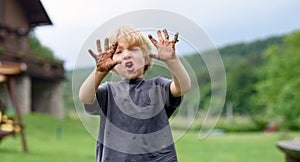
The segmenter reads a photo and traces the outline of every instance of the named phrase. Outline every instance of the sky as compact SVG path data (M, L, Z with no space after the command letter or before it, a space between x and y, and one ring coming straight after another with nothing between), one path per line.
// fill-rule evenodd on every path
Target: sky
M164 22L169 22L178 23L178 27L186 25L177 20L177 15L181 16L191 21L199 27L213 43L216 47L220 47L241 42L248 42L273 36L287 34L300 29L300 23L299 18L300 12L299 8L300 4L300 0L206 0L177 0L128 0L124 1L118 0L108 0L104 1L98 0L41 0L48 15L53 23L53 25L36 27L35 32L36 35L44 45L52 49L56 57L64 60L65 68L70 70L74 68L80 57L78 57L85 43L97 29L107 22L113 21L117 18L125 14L137 11L152 9L174 13L174 18L166 20L157 15L157 21L160 25ZM141 23L147 24L147 16ZM182 46L182 53L189 52L184 50Z

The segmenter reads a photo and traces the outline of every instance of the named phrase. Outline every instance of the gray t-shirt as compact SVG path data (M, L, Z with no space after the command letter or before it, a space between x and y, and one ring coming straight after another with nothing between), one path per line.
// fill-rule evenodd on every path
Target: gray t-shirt
M98 136L96 154L97 162L176 162L177 158L173 141L171 130L169 124L168 119L180 104L183 97L173 97L170 93L170 88L171 80L160 77L157 77L149 80L145 80L141 78L130 80L124 80L117 82L106 82L100 86L96 93L97 101L92 105L85 105L85 109L89 114L100 115L100 126Z

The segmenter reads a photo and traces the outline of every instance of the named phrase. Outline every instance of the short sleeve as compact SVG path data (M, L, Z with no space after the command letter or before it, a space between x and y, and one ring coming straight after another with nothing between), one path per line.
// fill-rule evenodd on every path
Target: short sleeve
M104 108L105 110L107 102L108 88L106 87L108 87L107 83L103 83L105 84L101 84L96 92L96 97L95 101L91 104L84 104L85 111L89 114L94 115L100 115L101 111L100 111L102 107L102 112Z
M165 91L167 96L167 100L165 104L165 108L168 118L171 116L178 106L180 106L181 102L182 102L183 96L175 97L173 97L170 90L170 86L173 80L161 77L157 77L156 79L156 83L160 85L164 88Z

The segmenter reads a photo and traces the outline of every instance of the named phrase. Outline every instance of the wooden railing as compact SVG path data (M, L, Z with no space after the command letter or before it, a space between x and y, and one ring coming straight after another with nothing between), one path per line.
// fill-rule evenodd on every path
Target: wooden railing
M38 79L51 80L60 80L64 79L64 73L65 73L63 65L63 61L54 61L52 60L39 55L28 52L18 51L7 49L4 48L0 46L0 63L3 64L19 64L23 66L22 69L24 73L27 73L31 76Z

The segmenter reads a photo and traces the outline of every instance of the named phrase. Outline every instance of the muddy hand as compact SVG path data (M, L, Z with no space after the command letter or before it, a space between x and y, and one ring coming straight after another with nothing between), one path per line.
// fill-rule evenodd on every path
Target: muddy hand
M100 39L96 41L98 54L95 54L90 48L88 51L93 58L95 59L97 68L97 71L104 72L108 72L112 69L118 64L122 62L115 60L112 59L118 45L118 42L114 43L110 49L109 46L109 41L107 37L105 40L104 47L104 51L102 51Z
M151 54L150 56L159 60L165 61L171 59L175 58L176 57L175 52L175 45L177 41L178 43L178 31L177 34L176 32L172 41L169 40L169 36L167 30L165 29L163 30L164 38L163 37L160 30L157 31L157 34L159 41L153 38L151 34L148 35L149 38L153 44L157 49L157 54Z

